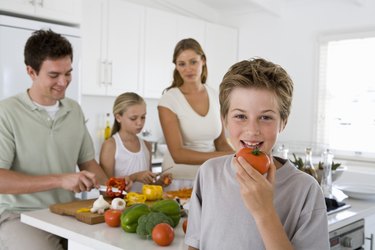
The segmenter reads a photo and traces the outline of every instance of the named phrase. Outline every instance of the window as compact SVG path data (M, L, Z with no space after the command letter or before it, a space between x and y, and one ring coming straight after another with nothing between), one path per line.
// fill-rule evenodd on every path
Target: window
M364 159L369 159L375 162L375 33L371 36L360 36L342 39L326 39L320 43L320 49L318 99L318 105L316 133L316 140L320 143L327 145L336 152L337 155L346 156L360 156Z

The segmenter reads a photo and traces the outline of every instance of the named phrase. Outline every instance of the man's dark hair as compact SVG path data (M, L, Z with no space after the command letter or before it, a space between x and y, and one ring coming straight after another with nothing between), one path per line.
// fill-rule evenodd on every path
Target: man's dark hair
M73 62L73 50L71 45L69 41L64 37L50 30L38 30L34 32L31 37L27 40L24 51L24 61L26 65L31 67L38 73L43 62L47 59L51 59L53 60L69 56Z

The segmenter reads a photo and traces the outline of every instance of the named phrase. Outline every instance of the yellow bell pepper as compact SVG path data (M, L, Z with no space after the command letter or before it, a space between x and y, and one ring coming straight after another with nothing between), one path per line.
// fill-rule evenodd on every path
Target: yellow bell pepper
M142 194L139 194L135 192L129 192L126 196L125 200L128 207L134 204L145 203L146 199L146 196Z
M163 191L162 186L158 185L143 185L142 191L143 195L147 196L146 197L146 200L154 201L155 200L162 199L163 193Z

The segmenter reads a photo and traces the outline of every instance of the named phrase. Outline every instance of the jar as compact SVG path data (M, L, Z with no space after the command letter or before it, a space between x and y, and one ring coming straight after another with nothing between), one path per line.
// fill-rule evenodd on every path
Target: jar
M323 171L321 181L321 186L325 197L330 198L332 197L332 169L333 155L328 148L321 155Z

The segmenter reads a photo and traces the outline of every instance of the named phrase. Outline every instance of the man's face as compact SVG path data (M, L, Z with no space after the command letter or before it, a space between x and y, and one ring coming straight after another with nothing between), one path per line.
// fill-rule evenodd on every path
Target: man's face
M72 79L72 62L70 57L67 56L62 58L51 60L53 59L46 59L42 64L39 73L38 73L33 69L29 66L27 66L27 71L33 82L30 90L30 94L33 100L42 105L52 105L56 103L56 101L63 99L65 96L65 92Z

